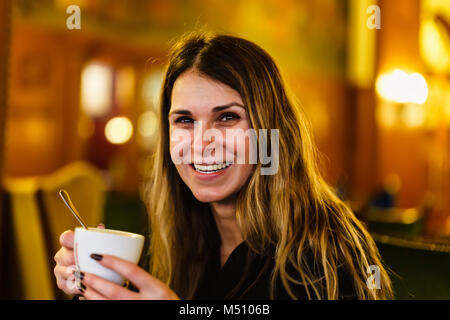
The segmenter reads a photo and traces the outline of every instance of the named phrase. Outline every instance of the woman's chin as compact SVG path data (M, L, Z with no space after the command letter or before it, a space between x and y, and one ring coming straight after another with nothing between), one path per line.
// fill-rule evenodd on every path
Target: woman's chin
M227 195L224 193L214 193L209 190L202 192L204 191L193 192L194 195L197 200L204 203L216 202L221 201L227 198Z

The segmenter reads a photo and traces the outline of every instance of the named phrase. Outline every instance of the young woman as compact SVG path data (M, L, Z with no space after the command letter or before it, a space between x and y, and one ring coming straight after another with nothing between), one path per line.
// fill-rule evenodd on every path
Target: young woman
M393 297L389 278L381 263L374 241L352 212L336 195L322 178L317 166L316 151L307 122L299 107L289 95L278 69L270 55L253 43L233 36L195 33L185 36L175 44L171 51L161 94L160 123L160 136L153 164L152 175L145 192L150 222L149 271L112 256L94 256L101 264L122 274L138 289L131 291L90 274L77 274L81 289L68 288L67 281L73 270L73 232L65 232L61 238L62 248L55 257L57 264L55 271L59 287L67 293L82 293L86 299L270 299L387 299ZM255 133L258 150L265 143L277 167L268 174L262 173L268 164L249 160L256 155L248 133L251 129ZM379 271L378 286L373 286L368 279L373 268ZM268 132L277 139L267 139L263 132Z

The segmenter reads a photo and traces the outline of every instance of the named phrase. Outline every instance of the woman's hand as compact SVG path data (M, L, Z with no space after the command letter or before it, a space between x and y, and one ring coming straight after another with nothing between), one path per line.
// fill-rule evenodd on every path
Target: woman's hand
M84 297L89 300L102 300L106 299L119 300L179 300L179 298L167 285L160 281L138 266L130 262L111 255L91 255L92 258L105 267L115 271L130 281L133 285L139 289L139 292L135 292L93 274L85 272L75 273L76 277L80 280L83 285L81 290Z
M56 265L54 269L54 273L56 278L58 288L65 292L66 294L73 295L80 293L76 285L75 280L73 273L76 269L74 257L73 247L74 239L74 231L68 230L61 234L59 239L61 246L60 250L55 254L54 258Z
M60 250L55 254L54 258L56 265L54 269L54 273L56 278L58 288L65 292L66 294L71 295L80 294L80 291L77 286L76 280L73 274L76 269L73 249L74 243L74 232L71 230L67 230L61 234L59 239L61 246ZM100 224L97 228L105 228L104 224Z

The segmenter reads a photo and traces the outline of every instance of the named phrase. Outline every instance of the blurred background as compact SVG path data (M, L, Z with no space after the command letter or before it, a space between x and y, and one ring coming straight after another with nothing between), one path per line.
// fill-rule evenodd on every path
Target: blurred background
M44 299L67 298L57 290L53 275L53 256L59 248L58 239L61 232L78 226L56 194L61 187L68 190L80 212L92 226L102 222L111 228L147 234L147 220L140 193L154 145L157 128L158 97L168 50L174 39L187 31L200 28L237 35L259 44L274 57L312 122L316 142L323 156L323 172L338 194L348 202L373 235L392 277L397 299L450 299L450 2L446 0L302 0L194 0L190 1L172 0L1 0L0 6L0 177L2 182L0 197L0 275L1 297L9 299Z

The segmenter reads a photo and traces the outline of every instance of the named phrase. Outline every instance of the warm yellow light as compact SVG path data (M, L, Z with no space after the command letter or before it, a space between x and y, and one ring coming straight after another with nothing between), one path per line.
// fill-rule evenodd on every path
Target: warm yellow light
M138 130L140 134L144 137L149 137L153 135L156 131L158 124L158 120L155 112L151 111L147 111L143 113L142 113L138 120Z
M135 86L135 73L132 67L123 67L117 71L116 80L116 89L115 93L116 95L116 99L120 107L128 107L133 102Z
M348 77L350 81L360 87L369 87L373 84L375 65L375 59L377 30L372 30L367 27L367 23L368 15L362 13L366 11L369 6L376 4L376 0L351 0L346 3L348 15L348 33L347 35L348 43L347 47L348 61L347 67Z
M81 75L81 105L84 112L91 117L96 117L105 115L111 106L112 95L113 77L112 70L107 66L97 63L91 63L84 68Z
M28 117L18 122L23 125L24 125L23 130L20 131L22 136L21 138L26 140L30 145L38 146L47 144L50 139L48 135L51 135L54 130L53 125L50 125L48 120L43 117L35 116L37 117Z
M117 117L110 119L107 123L105 127L105 134L106 138L110 143L115 144L122 144L128 141L131 137L133 133L133 126L131 122L128 118L124 117Z
M442 33L439 29L439 27L431 18L422 20L420 28L419 36L420 48L421 53L425 61L430 68L437 72L444 73L450 71L450 46L446 42L446 40Z
M401 116L404 124L408 127L412 128L416 128L420 126L425 123L426 114L423 106L418 104L405 104L402 111Z
M414 223L419 217L420 219L420 215L417 209L413 208L412 208L405 210L402 214L401 218L403 223L408 224Z
M398 120L397 117L397 113L396 106L391 102L384 101L377 107L376 112L376 116L378 123L379 123L385 127L394 127Z
M159 98L162 85L164 77L163 71L154 71L154 72L146 76L145 77L142 84L142 98L146 106L156 108L159 104Z
M444 112L447 124L450 128L450 91L447 95L447 100L444 106Z
M383 99L400 103L412 103L423 104L426 100L428 96L428 87L426 81L423 76L418 73L409 74L401 70L397 69L388 74L383 74L379 76L376 82L376 88L377 92Z

